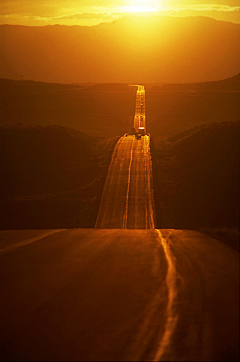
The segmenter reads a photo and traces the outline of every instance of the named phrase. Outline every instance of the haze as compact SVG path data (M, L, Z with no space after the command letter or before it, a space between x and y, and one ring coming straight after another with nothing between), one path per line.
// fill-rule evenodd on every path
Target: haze
M239 23L240 19L239 15L240 11L239 1L233 0L217 0L213 1L207 0L196 0L192 1L186 0L179 1L175 0L130 0L104 1L96 0L91 2L84 0L79 1L75 0L69 1L63 0L60 4L58 0L49 1L43 0L36 2L29 0L2 0L0 7L0 24L7 24L36 26L60 24L65 25L83 25L90 26L105 22L112 21L125 15L131 13L149 13L157 15L178 16L206 16L221 20Z
M2 77L19 80L23 79L48 82L65 83L82 83L86 82L99 83L130 83L197 82L219 80L234 76L240 72L240 46L239 42L240 34L240 25L201 17L175 18L169 17L130 15L111 23L102 24L93 27L65 26L26 27L5 25L1 26L2 53L1 58L1 67Z

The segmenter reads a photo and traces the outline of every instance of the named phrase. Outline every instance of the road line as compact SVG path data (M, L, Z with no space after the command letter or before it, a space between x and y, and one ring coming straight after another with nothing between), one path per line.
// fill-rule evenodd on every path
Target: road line
M159 347L154 356L153 361L160 361L169 346L178 320L178 316L174 310L173 306L177 295L176 288L176 271L174 265L173 258L169 247L167 243L160 230L156 229L168 263L168 269L166 279L168 290L167 318L165 327L165 331L161 340L159 344Z
M110 164L108 170L107 175L104 186L101 198L100 205L100 209L99 207L97 218L95 224L95 228L101 228L104 221L104 219L107 209L106 204L105 206L103 202L103 199L105 195L107 187L108 187L108 182L107 182L110 177L110 171L112 171L113 166L116 159L116 156L120 146L120 143L124 142L123 141L123 137L121 137L118 141L115 146L114 151L112 155ZM101 226L99 226L99 221L100 217L102 214L102 210L103 206L104 206L104 210L103 215L101 222ZM114 175L114 173L113 172L111 178L112 179Z
M145 197L149 197L148 185L147 181L148 177L148 167L147 163L148 159L146 152L146 147L145 142L146 144L145 136L144 138L144 142L143 146L144 154L144 164L145 168L144 173L144 182L146 186L145 191ZM149 226L149 209L148 211L149 205L149 201L147 198L145 206L145 228L147 229Z
M128 212L129 194L130 187L131 175L131 170L133 155L133 144L134 140L133 138L131 148L130 159L128 171L128 183L127 188L126 201L125 212L123 217L123 221L122 228L127 228L127 218Z
M7 253L14 250L18 248L29 244L42 239L46 238L46 237L56 233L58 233L66 229L58 229L56 230L52 230L42 234L39 236L34 237L23 241L18 243L4 248L0 250L0 255Z
M147 186L148 192L148 197L150 217L149 224L150 224L150 228L155 228L155 214L154 210L155 210L154 200L153 193L151 185L151 181L152 171L150 155L150 149L149 142L150 138L145 136L144 143L145 149L146 147L145 154L146 156L147 154L147 163L146 161L147 167L147 182L148 188ZM146 142L145 140L146 138Z
M135 207L134 224L134 228L137 229L138 229L138 220L139 204L138 199L139 201L139 168L140 162L137 162L135 161L136 172L135 179L134 191L135 195L134 194L135 200ZM139 140L137 143L137 155L139 158L140 151L142 148L142 138L140 142Z

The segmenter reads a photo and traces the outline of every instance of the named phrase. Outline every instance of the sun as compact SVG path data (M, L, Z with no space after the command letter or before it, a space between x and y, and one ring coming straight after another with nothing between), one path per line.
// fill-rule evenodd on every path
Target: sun
M126 6L122 7L124 8L123 10L127 12L136 13L144 13L155 12L159 10L157 4L159 1L158 2L155 0L129 0L127 1L126 2Z

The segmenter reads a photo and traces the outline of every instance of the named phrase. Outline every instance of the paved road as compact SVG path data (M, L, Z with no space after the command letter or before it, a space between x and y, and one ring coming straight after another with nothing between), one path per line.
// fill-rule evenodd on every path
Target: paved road
M239 254L218 241L194 231L154 229L155 215L152 188L152 168L148 135L137 141L133 135L120 139L114 151L103 193L95 229L0 231L1 281L0 313L1 327L1 360L35 360L126 361L177 361L218 361L239 360Z
M146 129L146 123L145 104L145 90L144 86L140 85L137 85L138 89L137 88L136 99L136 104L134 120L134 127L136 131L139 129Z
M142 136L141 140L136 140L132 134L128 136L120 138L115 148L109 169L102 197L99 211L95 227L98 228L116 228L143 229L154 228L155 214L152 187L152 166L150 150L150 140L149 136Z
M108 360L153 360L186 361L217 360L237 360L239 337L238 254L218 241L197 232L177 230L79 229L72 230L10 231L0 231L1 243L1 360Z

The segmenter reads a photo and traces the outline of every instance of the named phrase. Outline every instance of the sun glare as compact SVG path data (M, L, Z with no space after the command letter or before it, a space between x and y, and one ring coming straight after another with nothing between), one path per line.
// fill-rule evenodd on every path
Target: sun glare
M124 12L139 13L146 13L158 11L159 9L155 0L129 0L127 1L126 2L126 6L123 6L122 9Z
M137 13L146 13L158 11L159 10L155 8L150 6L138 5L133 5L131 6L125 6L122 8L124 12Z

